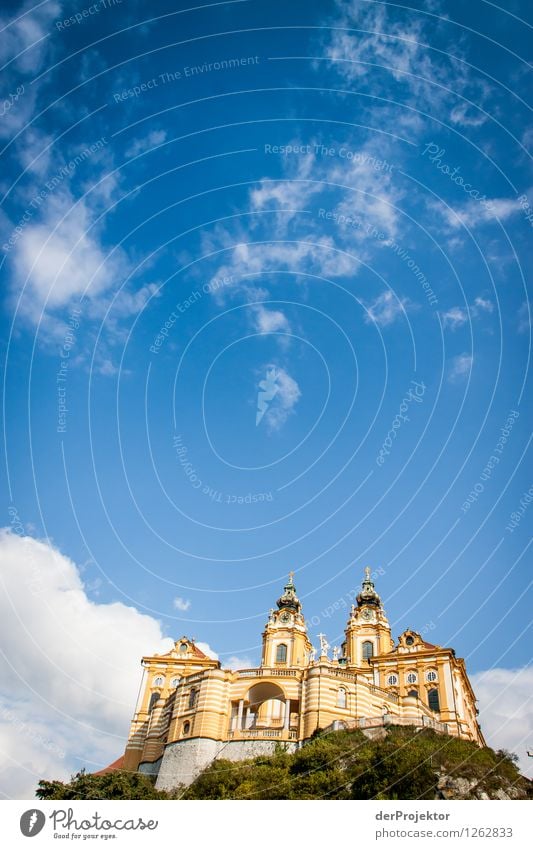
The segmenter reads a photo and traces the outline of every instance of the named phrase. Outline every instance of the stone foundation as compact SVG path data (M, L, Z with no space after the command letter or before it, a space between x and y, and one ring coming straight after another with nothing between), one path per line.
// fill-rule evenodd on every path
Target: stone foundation
M155 787L160 790L171 790L180 784L188 786L215 758L224 744L221 742L206 738L192 738L168 744L165 749Z
M159 772L162 761L162 758L160 758L154 762L145 762L139 764L138 771L146 775L151 776L157 776Z
M141 764L139 770L148 774L157 774L156 789L169 791L180 785L189 786L199 774L217 758L238 761L250 759L263 755L271 756L280 742L273 740L239 740L226 742L203 738L193 738L175 742L167 745L162 759L154 764ZM281 746L290 753L295 752L299 745L295 742L282 742ZM149 772L149 767L157 767Z

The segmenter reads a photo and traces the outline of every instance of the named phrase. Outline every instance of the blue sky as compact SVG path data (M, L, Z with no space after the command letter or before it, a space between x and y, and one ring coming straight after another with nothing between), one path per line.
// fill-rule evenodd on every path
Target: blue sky
M396 636L409 625L435 643L454 646L491 704L498 692L518 693L510 711L523 711L522 682L531 656L528 550L530 320L528 298L533 196L530 155L533 128L527 103L530 11L524 2L416 2L406 6L374 2L227 2L188 9L183 3L48 3L4 5L2 148L0 234L3 293L5 525L19 538L32 537L70 561L89 611L106 618L110 642L116 629L112 611L131 607L162 639L186 634L210 645L226 663L257 664L263 623L291 568L313 638L322 629L332 644L341 642L348 594L358 585L365 565L380 570L378 585ZM511 742L491 714L503 745ZM127 662L136 665L141 645Z

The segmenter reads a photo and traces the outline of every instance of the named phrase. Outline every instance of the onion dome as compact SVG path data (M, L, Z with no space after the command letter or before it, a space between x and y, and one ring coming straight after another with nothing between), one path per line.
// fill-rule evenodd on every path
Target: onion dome
M294 572L289 572L289 578L287 583L284 587L284 591L280 598L277 601L277 605L279 609L285 608L289 608L297 612L299 612L301 608L301 604L296 594L295 586L293 582Z
M357 596L357 601L358 607L362 607L364 605L371 605L375 607L381 607L381 600L379 596L375 591L374 584L370 578L371 571L369 567L365 567L365 577L362 583L362 590Z

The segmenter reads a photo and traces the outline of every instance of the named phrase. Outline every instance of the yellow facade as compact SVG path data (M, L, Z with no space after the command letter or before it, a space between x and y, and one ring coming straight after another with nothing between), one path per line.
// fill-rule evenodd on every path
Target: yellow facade
M261 666L237 671L222 669L219 662L206 657L186 636L176 642L170 654L143 658L144 678L125 753L123 768L142 771L157 776L157 786L166 789L189 782L217 756L237 760L273 751L276 744L282 742L290 751L303 744L318 728L360 728L370 734L391 724L424 726L485 745L477 720L475 698L462 659L456 658L453 649L427 644L417 632L408 629L394 643L384 608L366 568L362 587L348 619L343 646L329 657L329 647L321 634L319 651L312 647L291 573L276 608L271 610L263 633Z

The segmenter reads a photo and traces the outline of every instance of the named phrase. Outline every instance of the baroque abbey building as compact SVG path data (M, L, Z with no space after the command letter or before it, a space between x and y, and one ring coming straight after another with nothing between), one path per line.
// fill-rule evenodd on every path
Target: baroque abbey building
M394 642L384 608L367 567L361 589L347 623L344 644L329 657L329 647L322 634L318 653L311 644L291 573L275 610L271 611L262 636L262 658L260 667L235 671L221 668L221 663L208 657L186 636L179 640L168 654L143 657L144 679L121 768L156 776L156 787L168 790L179 784L189 784L216 757L237 761L273 752L278 742L291 752L305 743L317 729L359 728L369 735L384 733L387 726L399 724L430 728L485 745L476 717L475 696L466 673L464 660L455 656L454 650L427 643L418 632L408 629Z

